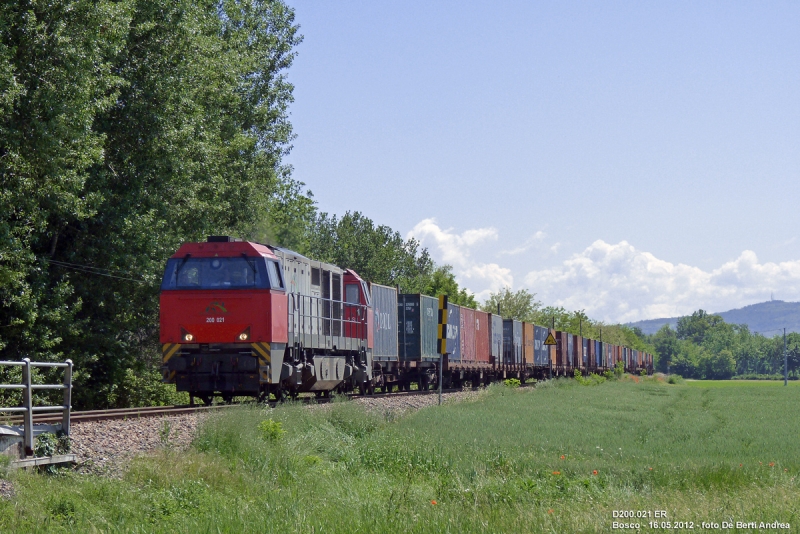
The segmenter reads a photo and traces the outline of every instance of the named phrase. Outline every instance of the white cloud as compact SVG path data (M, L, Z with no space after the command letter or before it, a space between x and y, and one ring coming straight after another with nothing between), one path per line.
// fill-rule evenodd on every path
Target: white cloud
M683 264L674 264L657 258L650 253L637 250L625 240L615 245L599 240L554 268L528 272L525 282L543 302L572 309L585 309L589 316L610 321L631 321L643 319L683 315L701 308L714 312L722 311L766 300L774 290L777 297L786 300L800 300L800 260L778 263L760 263L754 251L744 251L737 259L710 271Z
M425 246L431 249L438 261L453 266L456 278L460 285L467 285L466 280L469 280L469 290L475 292L478 301L487 299L490 292L495 292L507 285L513 286L513 277L510 269L502 267L495 263L481 263L474 260L471 256L471 248L486 241L496 241L498 237L497 230L491 227L468 230L460 234L456 233L452 228L442 229L437 223L435 218L421 220L407 235L406 239L413 237Z
M539 230L534 235L529 238L520 246L510 250L505 250L500 252L501 255L516 255L527 251L537 243L542 240L547 236L543 231Z

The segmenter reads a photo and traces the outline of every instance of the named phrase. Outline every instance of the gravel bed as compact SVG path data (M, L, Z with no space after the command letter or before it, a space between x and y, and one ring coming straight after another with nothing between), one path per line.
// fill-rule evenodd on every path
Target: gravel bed
M72 423L71 435L72 452L78 455L78 471L116 477L121 475L128 461L135 456L153 452L166 445L173 449L185 449L190 445L202 416L196 413L176 416L157 416L115 420ZM426 395L403 395L381 398L362 397L352 401L396 418L410 411L438 404L438 395L433 393ZM463 391L443 394L443 402L457 402L476 399L480 395L480 391ZM0 480L0 496L7 491Z
M377 410L384 413L391 413L395 416L400 416L410 411L438 404L438 393L432 393L425 395L402 395L390 397L381 397L377 398L363 397L356 398L353 402L366 406L369 410ZM482 392L479 390L467 390L458 392L442 393L442 399L443 403L447 403L460 402L477 399Z
M124 420L111 420L73 423L70 433L72 452L78 455L78 469L82 472L100 473L114 476L119 475L125 462L136 455L154 451L167 445L172 448L185 449L191 443L201 416L195 413L175 416L159 416L135 418Z

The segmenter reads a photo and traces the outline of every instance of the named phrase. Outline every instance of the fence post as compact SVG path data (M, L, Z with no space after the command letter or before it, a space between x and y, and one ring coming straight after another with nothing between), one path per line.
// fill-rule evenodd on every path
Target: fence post
M66 360L67 366L64 371L64 400L63 407L64 405L62 424L62 430L68 437L70 432L70 422L71 400L72 377L73 363L71 359Z
M26 410L23 415L23 429L24 433L23 444L24 449L23 454L23 459L34 455L33 446L33 427L32 394L31 363L29 358L23 358L24 365L22 370L23 374L22 378L23 386L23 406Z

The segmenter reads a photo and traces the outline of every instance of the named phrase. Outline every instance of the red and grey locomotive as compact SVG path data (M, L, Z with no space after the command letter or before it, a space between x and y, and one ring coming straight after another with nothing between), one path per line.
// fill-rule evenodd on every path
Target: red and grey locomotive
M278 397L306 392L346 391L369 383L372 376L372 312L367 284L354 272L307 258L290 250L243 241L225 236L211 236L206 243L186 243L168 260L161 286L160 303L160 335L164 380L208 403L216 394L227 400L239 395L266 398L272 393Z

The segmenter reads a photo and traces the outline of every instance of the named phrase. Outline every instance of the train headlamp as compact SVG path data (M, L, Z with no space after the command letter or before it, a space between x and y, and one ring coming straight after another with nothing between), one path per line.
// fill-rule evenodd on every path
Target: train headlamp
M247 327L246 329L237 336L237 340L240 341L248 341L250 338L250 327Z
M194 341L194 335L189 332L183 328L181 328L181 340L184 342L189 342L189 343Z

